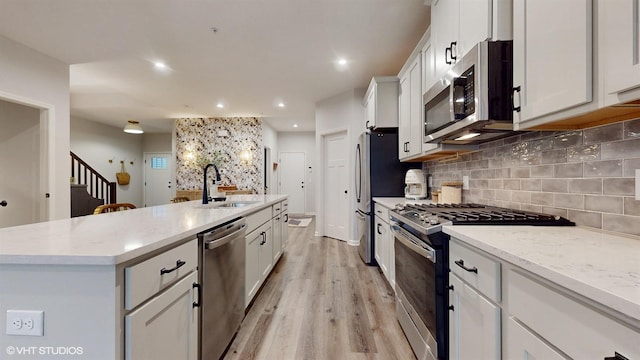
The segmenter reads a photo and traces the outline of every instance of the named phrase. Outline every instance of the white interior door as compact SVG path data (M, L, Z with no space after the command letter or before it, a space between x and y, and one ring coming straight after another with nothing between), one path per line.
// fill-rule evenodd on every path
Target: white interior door
M171 180L172 158L172 153L145 153L145 166L144 175L145 179L144 194L144 202L146 207L165 204L169 203L175 192Z
M348 197L348 173L347 168L349 151L347 150L346 131L341 133L329 135L324 137L324 157L326 160L324 172L325 176L324 182L325 186L323 194L325 198L324 218L325 220L325 235L334 238L342 240L348 240L348 222L349 218L348 213L349 206Z
M279 193L289 195L288 201L289 203L289 213L296 214L305 214L305 152L280 152L279 171L280 176L279 187Z
M0 207L0 228L33 223L45 220L41 216L40 181L48 174L42 174L40 165L41 147L40 109L0 100L0 203L7 205Z

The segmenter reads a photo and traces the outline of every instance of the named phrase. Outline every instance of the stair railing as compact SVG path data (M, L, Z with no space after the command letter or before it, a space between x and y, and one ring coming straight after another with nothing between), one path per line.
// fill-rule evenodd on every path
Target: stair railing
M74 153L70 151L71 161L71 176L75 178L77 184L83 184L87 185L87 190L89 194L95 198L104 199L106 204L111 204L116 203L116 182L111 182L106 178L100 174Z

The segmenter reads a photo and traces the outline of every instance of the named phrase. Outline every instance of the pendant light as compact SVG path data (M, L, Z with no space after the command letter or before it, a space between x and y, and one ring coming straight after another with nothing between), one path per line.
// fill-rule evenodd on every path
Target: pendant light
M140 134L144 133L144 132L140 125L138 121L133 120L129 120L127 125L124 128L124 132L134 134Z

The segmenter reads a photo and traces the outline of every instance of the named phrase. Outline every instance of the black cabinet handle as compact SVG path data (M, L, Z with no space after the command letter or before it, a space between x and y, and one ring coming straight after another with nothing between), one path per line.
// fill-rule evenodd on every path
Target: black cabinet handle
M451 285L449 287L448 285L448 290L453 291L454 291L454 287L455 286Z
M451 49L452 48L448 47L446 48L445 49L445 63L451 65L452 63L453 62L449 60L449 55L448 57L447 53L451 53Z
M466 267L464 264L464 260L461 259L454 262L454 263L463 269L469 272L478 273L478 269L476 267L470 268Z
M260 243L260 245L264 245L266 242L266 234L265 232L261 232L260 235L261 235L263 239Z
M612 357L605 357L604 360L629 360L628 358L622 355L617 352L614 352L614 356Z
M377 233L381 235L382 235L382 232L380 231L380 227L383 225L379 223L377 225Z
M192 285L192 288L196 289L197 288L198 290L197 299L198 300L193 302L192 307L199 307L201 303L201 285L197 283L194 282Z
M365 124L365 128L367 129L371 129L374 127L370 127L369 124L371 122L367 120Z
M288 214L285 214L285 218L284 221L285 223L288 222L289 219Z
M5 207L9 204L7 202L6 200L2 200L1 202L0 200L0 206Z
M515 95L516 91L518 93L518 97L520 97L521 87L519 86L515 87L514 87L512 91L512 105L513 111L520 112L521 110L521 102L519 98L519 106L516 107L515 104Z
M457 47L457 42L451 42L450 45L449 50L450 48L450 56L452 60L453 61L457 60L457 56L454 55L454 48Z
M454 308L454 307L455 306L451 305L447 308L451 311L455 311Z
M163 268L160 270L160 274L162 275L173 272L174 271L186 264L186 262L178 259L176 262L176 266L173 268L169 269Z

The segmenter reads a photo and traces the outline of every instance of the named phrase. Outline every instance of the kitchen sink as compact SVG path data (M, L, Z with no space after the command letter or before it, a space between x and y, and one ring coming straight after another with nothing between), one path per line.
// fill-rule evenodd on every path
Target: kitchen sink
M242 207L253 204L258 203L258 201L227 201L223 202L214 202L206 204L199 204L193 207L198 208L206 209L227 208L237 208Z

